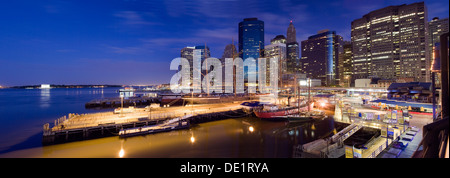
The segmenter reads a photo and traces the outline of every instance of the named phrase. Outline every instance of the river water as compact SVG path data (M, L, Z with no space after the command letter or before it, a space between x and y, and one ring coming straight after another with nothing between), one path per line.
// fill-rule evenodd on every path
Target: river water
M329 136L343 128L342 124L336 123L332 117L310 123L296 124L290 124L286 122L278 122L262 121L257 118L250 117L240 118L233 118L193 125L189 129L121 139L116 136L87 140L66 143L47 146L42 146L42 124L51 123L56 119L69 113L89 113L109 110L89 110L84 108L84 104L93 99L118 96L116 92L119 88L111 88L99 89L95 88L63 89L58 89L45 90L37 89L0 89L0 157L158 157L167 158L171 157L180 158L219 158L223 157L242 158L255 158L292 157L294 145L307 143L316 139Z

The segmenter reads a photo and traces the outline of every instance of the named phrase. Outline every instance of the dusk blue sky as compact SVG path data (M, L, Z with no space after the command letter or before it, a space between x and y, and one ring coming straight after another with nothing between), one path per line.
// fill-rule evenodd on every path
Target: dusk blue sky
M13 0L15 1L2 1L0 8L0 86L34 85L43 83L58 84L124 84L128 85L168 83L175 72L168 69L171 60L180 56L180 51L183 47L207 44L210 48L212 57L220 58L226 45L234 41L237 46L238 32L238 23L247 17L256 17L265 22L265 41L267 45L273 37L279 34L285 35L290 19L297 29L297 42L301 41L323 29L334 30L346 40L350 40L350 24L352 20L359 18L373 10L392 5L410 4L419 1L405 0L368 1L364 0L302 1L274 0L269 1L251 0L244 1L224 0L217 1L207 0L181 1L176 0L162 1L122 0L89 1L85 0L57 1ZM435 17L448 18L449 5L447 0L429 0L424 2L428 9L428 19Z

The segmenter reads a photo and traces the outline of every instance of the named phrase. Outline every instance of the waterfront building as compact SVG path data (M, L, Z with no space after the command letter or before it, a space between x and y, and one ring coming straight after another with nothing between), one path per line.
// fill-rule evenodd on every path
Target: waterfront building
M287 53L286 59L287 67L286 71L290 73L298 73L299 71L299 45L296 39L296 30L291 19L289 26L287 30L287 37L286 41Z
M428 39L426 35L427 25L427 11L424 2L420 2L407 5L390 6L372 11L360 18L352 21L351 26L352 30L351 35L353 58L353 75L352 80L366 78L372 76L385 79L412 78L416 81L428 81L430 77L429 72L430 66L429 66Z
M430 62L431 72L436 72L435 68L436 69L440 67L435 66L440 64L439 54L434 54L435 51L439 53L440 40L440 36L445 33L449 33L449 20L448 18L440 19L438 17L434 17L429 23L428 21L428 34L429 42L428 47L429 51L429 55L431 59ZM440 79L440 72L437 72L437 77L435 77L435 86L439 86L441 82Z
M416 102L431 103L432 101L431 83L425 82L410 82L408 83L393 83L389 86L387 90L388 90L387 98L390 99L404 101Z
M343 39L341 36L337 35L335 31L321 30L315 35L310 36L308 39L301 42L301 46L302 54L301 60L302 67L301 71L306 74L308 78L320 79L322 81L322 85L327 86L334 85L338 84L337 80L339 80L339 70L338 66L339 62L339 55L343 53Z
M40 90L41 89L50 89L51 88L50 84L41 84Z
M258 78L257 72L258 70L258 66L257 62L259 57L263 57L264 43L264 22L255 18L247 18L243 20L243 21L239 23L239 55L244 61L250 57L256 60L255 66L248 67L244 67L244 85L247 86L251 85L252 86L257 86L257 83L253 83L249 84L248 81L249 78L252 77Z

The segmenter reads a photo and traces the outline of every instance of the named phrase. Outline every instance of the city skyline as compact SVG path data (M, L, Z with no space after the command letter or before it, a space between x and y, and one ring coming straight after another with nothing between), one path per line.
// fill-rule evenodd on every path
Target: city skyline
M176 71L169 70L170 61L180 55L180 49L189 46L206 45L210 47L212 57L220 58L226 45L231 44L234 40L234 45L238 45L238 31L237 24L246 18L255 17L264 22L265 28L264 41L267 46L276 35L285 35L291 19L297 31L297 41L301 41L323 29L329 29L342 36L346 41L350 41L351 22L374 10L393 5L410 4L420 1L360 1L344 0L340 1L297 2L293 3L286 1L267 2L251 1L222 1L212 2L194 1L190 2L168 1L161 2L125 1L113 1L84 4L75 1L37 2L31 1L27 3L9 2L0 8L4 24L0 30L0 38L3 42L0 46L0 86L30 85L43 83L58 84L123 84L128 85L168 83L171 77ZM428 23L433 17L448 18L448 1L425 1L428 11Z

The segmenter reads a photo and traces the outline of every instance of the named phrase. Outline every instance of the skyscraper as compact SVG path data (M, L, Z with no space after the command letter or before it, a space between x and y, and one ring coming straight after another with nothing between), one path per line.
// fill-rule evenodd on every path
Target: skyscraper
M239 55L244 61L251 57L257 61L258 58L263 56L264 44L264 22L255 18L247 18L239 23ZM247 79L255 77L253 78L257 79L258 77L257 72L259 68L256 61L256 66L250 67L244 67L244 81L246 86L252 85L256 86L258 84L254 83L249 84ZM256 69L255 71L250 68Z
M347 41L344 41L343 49L343 53L339 55L339 63L338 67L339 71L339 85L345 87L350 87L350 83L352 74L352 68L353 70L352 63L352 47L351 42Z
M390 6L370 12L359 19L354 20L351 24L352 30L351 35L351 39L353 47L353 75L352 80L361 78L376 77L384 79L389 79L410 78L416 81L424 82L429 80L429 67L428 40L426 36L427 25L427 11L424 2L420 2L407 5Z
M301 42L302 58L301 56L302 70L308 78L321 79L323 85L334 85L338 83L335 81L339 79L339 70L338 66L339 62L339 56L343 51L343 39L340 35L336 35L336 31L322 30L315 35L308 37L308 39Z
M291 20L288 28L287 31L287 41L286 39L287 45L286 43L287 49L287 57L286 61L287 65L287 72L292 73L294 74L298 72L299 68L298 69L299 63L299 47L298 43L296 39L296 30L292 22Z
M247 18L245 19L239 23L239 50L240 54L239 56L244 60L250 57L257 59L261 56L261 52L263 51L264 47L264 22L255 18Z

